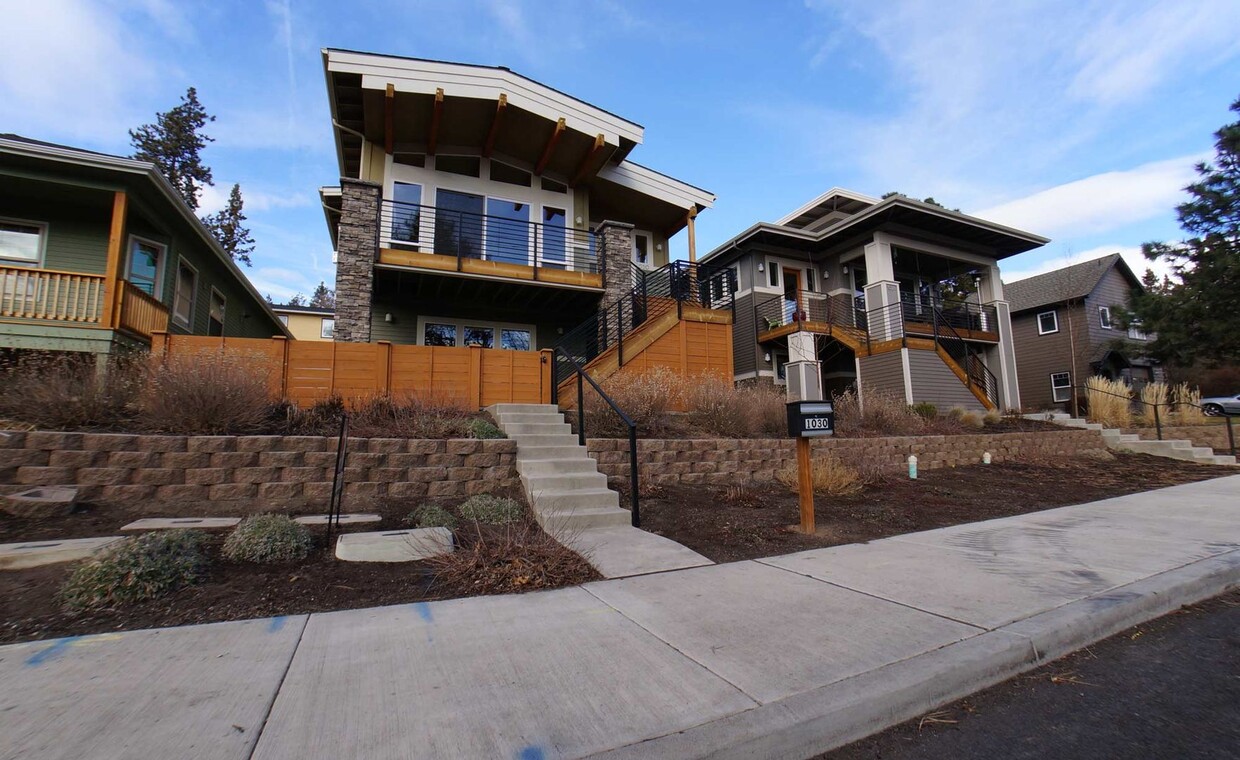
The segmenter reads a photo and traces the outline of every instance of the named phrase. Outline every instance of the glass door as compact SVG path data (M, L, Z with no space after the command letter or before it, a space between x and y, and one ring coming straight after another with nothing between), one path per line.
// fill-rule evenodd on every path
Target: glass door
M567 251L566 214L565 210L544 205L542 217L542 245L538 265L544 267L558 269L565 269L567 261Z
M487 198L487 215L485 227L486 237L486 259L524 265L531 265L530 254L530 210L527 204L496 198Z
M441 189L436 192L435 253L471 258L483 258L484 210L484 200L483 196Z

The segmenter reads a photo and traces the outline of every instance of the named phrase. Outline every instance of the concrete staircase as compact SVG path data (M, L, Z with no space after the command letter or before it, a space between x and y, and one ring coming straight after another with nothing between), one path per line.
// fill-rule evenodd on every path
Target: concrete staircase
M1208 447L1196 447L1190 440L1146 440L1135 434L1124 434L1121 430L1106 428L1100 424L1088 422L1065 413L1025 414L1028 419L1047 420L1066 427L1099 431L1109 449L1135 452L1206 464L1233 465L1237 464L1235 456L1214 454L1213 449Z
M506 435L517 443L517 471L536 518L545 531L567 546L582 554L604 577L613 578L712 564L710 560L673 541L631 526L631 512L620 507L619 493L608 488L606 476L598 471L596 462L579 443L559 409L552 405L498 404L487 408Z

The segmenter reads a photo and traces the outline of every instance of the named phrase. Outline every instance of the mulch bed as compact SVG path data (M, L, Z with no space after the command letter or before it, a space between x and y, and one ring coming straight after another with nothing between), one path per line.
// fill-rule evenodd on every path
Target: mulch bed
M641 500L642 528L683 544L717 562L751 559L843 544L868 541L889 536L1026 513L1240 473L1236 468L1198 464L1141 454L1117 454L1112 462L1089 459L1050 459L1034 463L1003 463L921 471L917 481L898 476L849 496L815 496L817 535L806 535L792 529L799 521L798 497L781 486L733 488L685 486L655 488Z
M77 635L409 603L487 594L534 590L576 585L600 578L583 559L552 541L529 517L525 522L507 526L474 526L465 523L455 532L459 548L454 556L465 562L479 539L501 544L507 536L519 535L518 542L533 542L535 561L554 568L549 575L519 564L520 550L490 567L484 584L461 582L460 572L438 575L432 562L384 563L343 562L335 559L323 526L310 526L317 543L308 559L296 563L264 565L228 561L218 553L228 531L213 531L207 550L212 562L204 582L143 603L82 613L65 612L56 601L56 592L78 563L63 563L22 570L0 571L0 599L4 600L0 622L0 643ZM117 528L135 518L153 515L139 506L91 506L79 513L45 520L23 520L0 514L0 542L120 534ZM341 527L344 532L405 529L413 526L402 521L420 502L388 501L366 511L382 514L383 522Z

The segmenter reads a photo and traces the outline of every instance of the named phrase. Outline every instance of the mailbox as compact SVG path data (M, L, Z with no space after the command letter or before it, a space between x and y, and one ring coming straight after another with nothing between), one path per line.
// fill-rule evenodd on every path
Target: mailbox
M833 403L825 401L795 401L787 403L787 415L789 436L796 438L807 438L833 435L835 418Z

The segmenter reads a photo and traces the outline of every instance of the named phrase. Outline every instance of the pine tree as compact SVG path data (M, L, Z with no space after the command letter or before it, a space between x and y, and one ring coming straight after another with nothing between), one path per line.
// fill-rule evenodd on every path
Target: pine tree
M1147 333L1157 333L1148 352L1160 360L1183 367L1198 363L1211 367L1240 362L1240 309L1236 308L1236 296L1240 291L1240 120L1226 125L1216 132L1216 156L1213 163L1203 162L1195 166L1199 180L1185 188L1191 198L1176 208L1181 227L1190 237L1179 243L1146 243L1142 249L1148 260L1164 259L1177 279L1165 278L1159 283L1150 272L1145 277L1146 293L1134 298L1129 310L1121 316L1126 324L1139 323ZM1240 98L1229 109L1240 116Z
M325 309L335 309L335 295L334 290L326 288L325 282L321 281L312 294L309 301L309 306Z
M155 124L147 124L129 132L134 151L133 158L153 163L193 210L198 208L198 195L202 188L213 184L212 171L201 160L200 152L212 138L201 133L206 124L216 119L208 114L198 100L195 88L190 87L177 106L166 112L157 113Z
M307 306L305 296L300 293L298 293L289 299L287 305L290 306L298 306L296 307Z
M216 238L227 253L235 260L248 266L252 265L250 254L254 249L254 242L248 229L244 224L246 217L243 211L243 202L239 185L234 184L230 193L229 200L225 208L214 214L202 218L203 222Z

